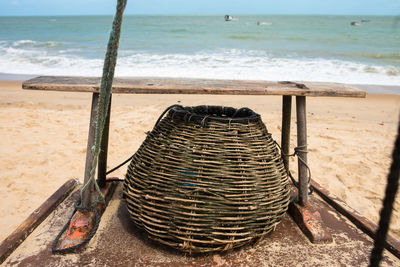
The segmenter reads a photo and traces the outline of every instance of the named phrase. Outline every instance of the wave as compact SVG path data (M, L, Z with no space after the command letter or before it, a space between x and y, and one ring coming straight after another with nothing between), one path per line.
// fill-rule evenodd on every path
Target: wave
M37 43L36 41L28 40L21 40L13 42L13 46L29 45L32 45Z
M237 40L264 40L267 38L263 36L247 35L231 35L227 37L230 39Z
M335 59L317 58L309 58L296 56L276 57L264 51L233 49L220 49L213 52L205 51L192 54L169 53L169 54L121 51L115 75L122 76L195 77L200 78L233 79L264 80L292 80L338 82L360 84L371 84L394 85L400 84L400 68L390 65L375 65ZM85 58L76 53L74 49L68 50L59 49L57 53L49 53L47 49L29 49L23 45L38 45L28 40L20 40L17 46L11 47L7 44L0 43L0 72L16 74L66 75L101 76L103 59L95 59Z
M388 58L393 59L400 59L400 53L360 53L359 56L362 56L375 59L384 59Z
M188 29L183 28L181 29L173 29L169 30L169 32L174 33L187 33L192 32Z
M54 41L46 42L41 42L30 40L20 40L12 43L12 47L18 48L29 47L39 47L37 48L44 47L58 47L62 45L62 43L60 42L52 42Z

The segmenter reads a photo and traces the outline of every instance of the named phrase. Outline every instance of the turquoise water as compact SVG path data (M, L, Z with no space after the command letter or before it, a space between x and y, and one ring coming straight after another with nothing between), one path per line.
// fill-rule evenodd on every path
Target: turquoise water
M334 81L350 83L400 85L400 21L398 17L381 16L279 16L234 16L237 20L225 22L223 16L126 16L124 22L118 63L116 74L120 76L170 76L242 79ZM101 75L103 58L112 20L111 16L74 16L72 17L0 17L0 72L19 74L83 75ZM351 26L350 21L370 20L359 26ZM257 25L257 22L268 22L267 25Z

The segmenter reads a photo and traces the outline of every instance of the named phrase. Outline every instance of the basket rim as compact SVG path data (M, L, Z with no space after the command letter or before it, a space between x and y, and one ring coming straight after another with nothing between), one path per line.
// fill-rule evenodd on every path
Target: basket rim
M240 123L247 124L251 122L255 122L261 119L260 115L251 109L246 107L238 108L229 107L223 106L205 105L193 106L188 106L184 107L180 105L174 105L169 111L168 115L173 119L179 119L185 122L191 122L199 124L205 127L207 122L212 121L220 122L225 123Z

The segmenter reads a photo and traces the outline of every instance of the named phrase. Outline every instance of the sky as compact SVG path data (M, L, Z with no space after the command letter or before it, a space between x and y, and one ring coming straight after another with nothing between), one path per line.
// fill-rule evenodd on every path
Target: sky
M288 14L302 14L363 15L400 15L400 0L128 0L128 4L126 8L125 14L193 14L197 15L206 14ZM116 0L0 0L0 16L29 16L52 15L95 15L114 14L116 2Z

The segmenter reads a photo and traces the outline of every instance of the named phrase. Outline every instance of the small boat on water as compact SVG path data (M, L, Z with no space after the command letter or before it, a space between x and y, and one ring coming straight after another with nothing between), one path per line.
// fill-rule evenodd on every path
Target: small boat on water
M239 18L234 18L230 15L225 15L224 19L225 17L225 21L237 21L238 19Z
M360 22L356 21L352 21L350 24L353 26L360 26L363 24Z

